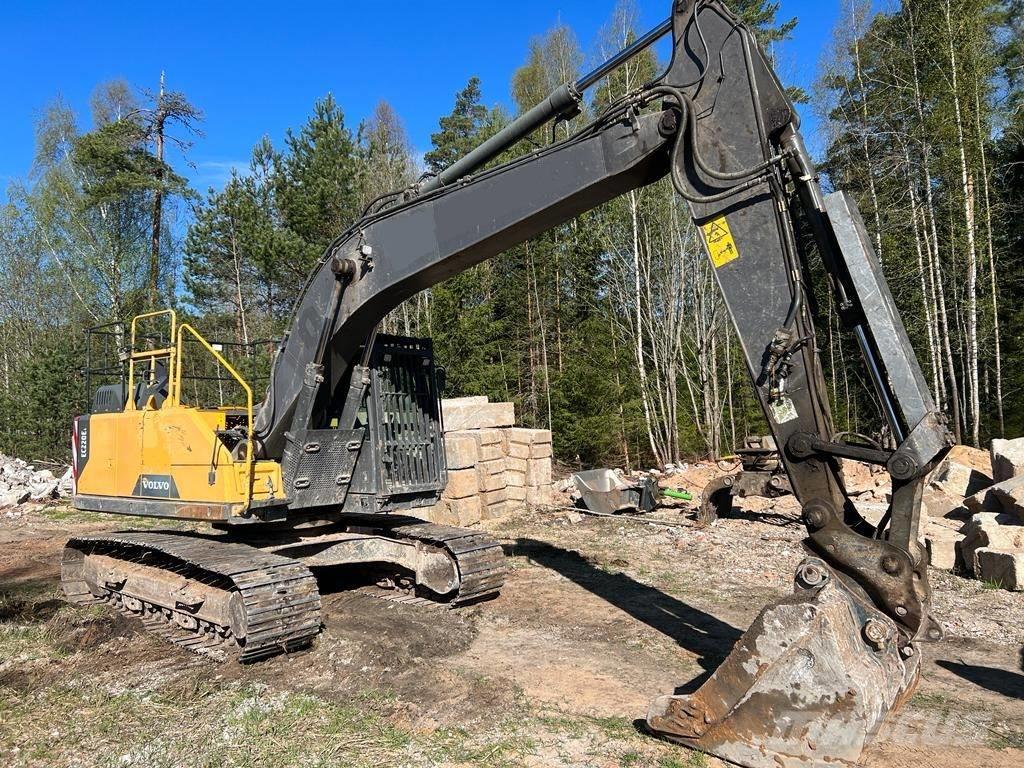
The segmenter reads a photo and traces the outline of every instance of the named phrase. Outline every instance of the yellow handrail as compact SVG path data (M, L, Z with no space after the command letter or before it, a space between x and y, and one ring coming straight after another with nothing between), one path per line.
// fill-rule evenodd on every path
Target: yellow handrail
M172 402L174 406L180 406L181 374L183 367L180 363L183 353L184 334L186 331L202 344L241 386L246 394L247 437L246 442L246 479L245 483L246 493L246 508L251 503L253 478L252 469L254 457L252 441L253 409L253 396L252 389L248 384L227 360L197 331L190 324L184 323L178 327L176 356L179 363L176 367L176 373L177 377L173 388L173 398Z
M168 398L173 400L175 395L172 389L175 385L176 367L174 353L177 320L175 309L164 309L138 315L132 318L131 327L129 362L129 372L126 410L136 410L136 406L134 394L134 381L135 361L141 359L151 359L166 354L168 358L168 386L172 391L168 391ZM170 342L172 346L164 349L147 350L136 352L136 333L138 321L169 314L170 320Z

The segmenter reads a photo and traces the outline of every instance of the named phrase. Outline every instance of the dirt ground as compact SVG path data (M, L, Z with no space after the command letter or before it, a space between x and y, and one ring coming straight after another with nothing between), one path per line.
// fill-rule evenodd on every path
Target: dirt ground
M425 766L719 766L718 760L646 736L636 727L651 697L699 683L716 666L765 602L789 590L802 532L792 500L747 500L743 515L701 530L692 522L686 502L653 513L662 524L579 516L566 510L537 510L487 525L505 546L511 571L499 599L454 612L388 602L339 590L324 573L325 629L312 650L245 667L197 657L142 633L140 626L103 608L73 609L59 600L59 553L68 534L126 525L54 506L0 521L0 764L8 766ZM940 572L932 572L937 611L947 627L947 640L925 649L924 681L915 695L884 729L864 760L867 766L1024 766L1024 675L1019 654L1024 643L1024 597Z

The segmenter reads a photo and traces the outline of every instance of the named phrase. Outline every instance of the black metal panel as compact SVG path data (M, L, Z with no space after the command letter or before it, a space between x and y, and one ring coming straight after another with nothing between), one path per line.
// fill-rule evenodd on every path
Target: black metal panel
M446 470L436 378L431 340L378 335L371 360L372 374L370 406L373 410L371 425L382 471L380 490L389 495L434 491L439 492L446 486Z
M315 430L299 430L289 434L289 445L285 452L282 469L286 492L290 500L290 509L343 505L352 480L354 467L365 437L365 429L349 430L319 429Z

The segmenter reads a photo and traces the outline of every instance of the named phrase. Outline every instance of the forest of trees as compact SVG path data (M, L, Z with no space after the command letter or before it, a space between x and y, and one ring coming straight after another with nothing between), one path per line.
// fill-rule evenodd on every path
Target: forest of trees
M325 96L279 146L265 138L252 150L250 165L219 189L197 190L167 161L169 145L182 157L201 136L202 111L160 80L158 90L139 92L120 80L96 87L88 129L57 99L37 120L35 160L29 176L10 185L0 222L0 451L34 459L65 459L71 415L84 407L84 328L170 305L209 337L245 344L281 336L298 291L329 243L377 197L446 167L515 116L506 109L484 105L475 76L457 95L420 162L394 108L384 101L355 128L345 121L343 96ZM933 391L965 444L1024 432L1024 313L1016 306L1024 276L1024 62L1022 0L908 0L877 12L869 0L841 0L842 15L822 56L814 89L791 92L819 117L822 183L854 192ZM687 209L666 181L632 192L412 298L385 319L384 331L432 337L452 395L479 394L515 402L521 424L553 429L557 459L574 465L651 466L729 452L744 436L764 430L735 338ZM640 34L634 2L620 0L592 51L583 52L572 29L560 24L525 45L524 61L510 79L515 112L521 112ZM881 426L855 352L822 291L818 339L831 388L837 429L874 434ZM538 132L509 153L527 152L576 130L605 103L658 74L660 64L649 51L596 87L584 115ZM778 1L744 0L730 4L751 24L771 56L783 50L797 20L781 18Z

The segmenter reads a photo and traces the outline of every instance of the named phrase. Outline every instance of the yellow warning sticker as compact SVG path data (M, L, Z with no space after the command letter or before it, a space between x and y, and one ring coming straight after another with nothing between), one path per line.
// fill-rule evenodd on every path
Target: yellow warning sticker
M702 225L702 229L710 256L715 268L720 268L740 256L725 216L721 216Z

